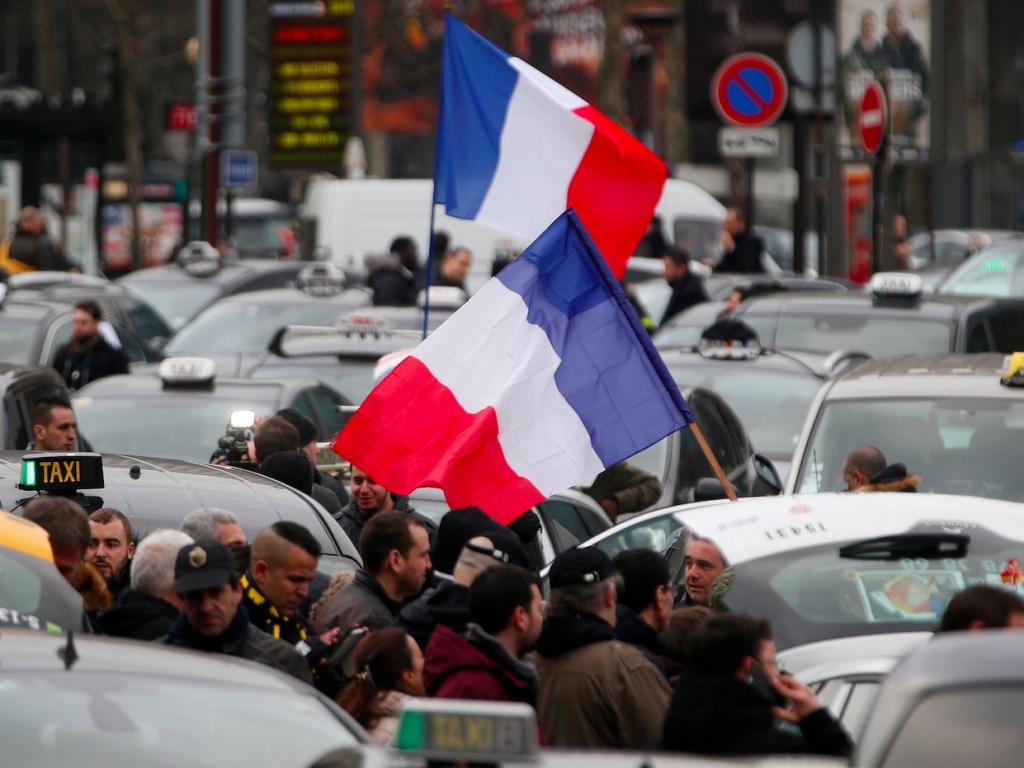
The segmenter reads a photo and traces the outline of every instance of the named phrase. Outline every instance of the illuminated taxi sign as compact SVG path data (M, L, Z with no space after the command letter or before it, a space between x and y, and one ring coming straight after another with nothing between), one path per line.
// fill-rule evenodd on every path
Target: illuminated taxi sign
M73 491L81 489L104 488L104 479L101 455L97 453L35 453L23 455L19 488L23 490L48 491Z
M450 700L413 699L408 702L401 714L395 745L397 749L433 759L466 763L498 763L532 761L539 758L538 731L535 711L527 704Z
M429 290L429 303L431 308L438 309L456 309L465 304L468 299L466 292L460 288L452 286L431 286ZM425 289L418 296L417 303L420 308L424 307L428 297L428 293Z
M315 296L332 296L341 292L345 283L345 276L343 271L335 265L328 263L322 262L313 264L301 270L297 278L297 286L305 293Z
M922 278L918 275L909 273L890 272L876 273L872 278L870 285L872 294L879 298L889 298L910 299L917 298L922 295L924 286Z
M207 384L213 381L216 371L215 361L207 358L177 357L167 359L161 362L158 369L158 375L165 386L191 386Z
M1018 387L1024 387L1024 352L1016 352L1004 358L1004 363L1000 378L1000 383L1007 386Z
M337 318L331 325L343 334L350 335L382 335L390 332L391 326L387 319L376 315L368 314L350 314Z

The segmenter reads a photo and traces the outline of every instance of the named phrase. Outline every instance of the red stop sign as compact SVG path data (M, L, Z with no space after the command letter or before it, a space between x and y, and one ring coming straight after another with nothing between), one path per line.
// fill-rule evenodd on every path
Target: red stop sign
M877 154L882 144L886 128L886 105L884 92L878 82L872 82L867 85L861 100L858 121L858 128L862 145L866 152L873 155Z

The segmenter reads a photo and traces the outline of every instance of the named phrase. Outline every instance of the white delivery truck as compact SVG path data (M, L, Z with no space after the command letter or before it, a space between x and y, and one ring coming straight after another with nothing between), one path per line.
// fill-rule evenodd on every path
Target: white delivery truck
M353 279L363 279L366 273L364 257L386 253L392 240L403 234L417 241L421 255L426 258L430 226L430 213L433 185L431 179L315 179L307 187L304 216L316 220L316 248L321 249ZM703 189L692 182L669 179L658 206L669 243L678 239L698 257L704 257L704 248L716 245L726 209ZM443 230L451 234L451 246L467 246L475 256L469 281L472 291L491 276L491 265L496 254L518 251L530 244L520 237L479 223L449 217L437 205L434 225L435 231Z

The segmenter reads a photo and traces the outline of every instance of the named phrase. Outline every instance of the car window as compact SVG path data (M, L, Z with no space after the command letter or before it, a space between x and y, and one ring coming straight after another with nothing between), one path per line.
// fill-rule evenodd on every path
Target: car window
M115 322L110 321L120 341L123 350L130 363L148 362L148 358L147 353L131 333L122 326Z
M195 281L186 284L179 282L131 282L124 283L130 290L139 295L162 316L171 329L176 330L182 327L204 307L216 300L221 294L223 289L221 285L212 282L206 283Z
M849 734L856 740L861 733L872 706L880 691L880 680L861 680L853 682L843 710L839 715L839 719Z
M595 545L612 557L629 549L640 548L664 552L672 539L672 534L682 526L673 515L665 515L652 519L626 523L617 527L615 534L599 541Z
M66 316L63 316L53 322L45 337L42 353L41 361L47 364L51 364L55 357L57 350L71 340L72 330L71 326L72 320L70 313ZM30 361L26 360L26 362L38 362L36 361Z
M849 451L860 445L875 445L892 462L900 462L923 478L922 491L978 496L1018 501L1024 494L1024 475L1019 470L1019 446L1024 445L1024 402L1007 399L924 398L828 401L822 410L800 464L797 487L802 494L839 490L845 487L840 478L842 463Z
M980 353L993 350L988 337L988 330L986 326L985 318L980 317L970 319L969 329L967 335L965 352L970 353Z
M171 330L161 317L143 303L127 299L122 302L122 307L129 321L138 335L144 340L170 336Z
M690 406L696 420L702 431L713 454L726 474L729 474L741 464L744 458L740 453L735 434L731 432L721 412L713 400L701 397L702 398L691 398ZM709 466L708 471L704 476L711 476L711 471ZM705 459L704 464L708 464Z
M316 421L321 425L320 432L320 439L326 441L332 440L339 433L345 422L345 415L338 409L345 403L334 394L324 388L317 388L307 392L316 413Z
M347 359L342 362L336 357L330 357L319 362L277 358L271 356L249 372L249 378L309 378L316 379L336 390L355 403L362 402L374 386L373 373L376 360L371 359L365 360Z
M933 768L940 765L1015 765L1024 751L1024 688L1016 686L967 689L938 692L926 697L915 707L900 729L882 765L903 768Z
M27 447L33 437L30 430L21 398L13 401L9 400L5 405L6 427L6 440L5 449L20 450Z
M999 298L1021 295L1020 275L1024 275L1024 251L1013 248L1004 249L996 247L973 256L956 269L942 285L941 293L960 295L985 296Z
M839 315L817 312L812 316L791 315L783 314L779 319L772 345L779 348L826 352L848 349L864 352L878 359L900 354L937 354L951 351L954 326L951 321L860 315ZM752 326L761 334L757 323L751 322ZM769 344L762 335L762 344Z
M592 509L582 504L574 504L573 506L582 519L584 527L588 531L588 535L584 539L590 538L606 530L611 527L609 520Z
M578 543L584 541L592 536L579 514L575 505L567 501L556 499L549 499L541 504L542 508L553 521L571 533Z
M1008 354L1017 351L1024 350L1024 314L1018 310L1007 310L993 313L987 317L994 344L994 351Z

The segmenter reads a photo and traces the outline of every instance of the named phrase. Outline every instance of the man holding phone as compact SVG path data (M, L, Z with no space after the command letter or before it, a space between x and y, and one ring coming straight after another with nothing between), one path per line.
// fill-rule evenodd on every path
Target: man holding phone
M664 722L663 747L667 750L717 755L782 754L808 753L848 757L853 745L843 728L819 702L810 688L777 668L770 625L767 620L735 614L723 614L710 617L695 635L690 667L684 673L676 687ZM798 726L799 733L776 727L776 719Z

